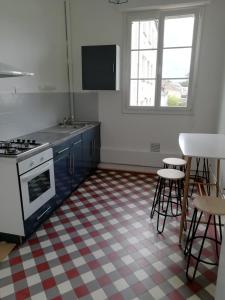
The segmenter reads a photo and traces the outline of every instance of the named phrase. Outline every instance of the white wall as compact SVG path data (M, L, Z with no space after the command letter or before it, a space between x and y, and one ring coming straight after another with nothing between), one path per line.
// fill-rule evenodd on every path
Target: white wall
M4 63L8 63L21 69L36 73L35 76L29 78L1 79L0 84L0 92L11 91L16 87L18 92L40 92L44 90L56 92L64 92L68 90L66 55L65 21L64 10L64 0L0 0L0 39L1 43L0 52L0 61Z
M206 6L205 16L203 24L203 30L198 78L194 111L193 115L184 115L180 116L172 115L149 115L127 114L122 113L122 90L119 92L99 92L99 118L102 123L102 161L105 162L156 166L160 164L160 160L162 156L180 153L177 141L179 132L207 132L211 133L216 132L219 97L221 86L221 61L224 55L225 47L224 39L219 37L224 37L225 17L224 19L225 4L225 0L214 0L211 4ZM72 6L73 50L73 58L75 78L74 86L78 92L81 88L81 60L80 45L103 44L119 44L123 49L123 18L120 10L122 6L119 7L115 5L109 4L107 0L72 0ZM151 5L155 6L156 1L134 0L130 1L127 7L132 8L143 7ZM150 142L161 142L161 154L156 154L150 153ZM171 3L171 1L160 0L160 5ZM188 1L178 1L183 3Z
M217 282L216 291L215 300L220 300L224 299L225 291L224 279L225 277L225 239L223 239L222 244L220 255L219 271L218 272ZM224 236L225 232L223 232L223 236Z
M224 72L222 77L223 81L223 85L221 90L220 101L219 111L218 120L218 133L220 133L225 134L225 53L224 55L224 64L220 64L224 66ZM222 161L221 164L221 187L225 188L225 161Z
M217 284L216 295L215 299L218 300L223 299L225 294L225 287L224 283L225 273L225 234L224 236L225 232L223 229L223 241L221 250L219 268L217 280ZM219 111L218 126L218 133L220 133L225 134L225 54L224 57L224 67L223 82L223 86L221 92L221 98L220 96L221 103L219 107ZM225 189L225 161L222 161L221 166L221 187Z
M8 78L0 79L0 140L14 137L51 126L62 120L63 116L68 115L69 111L68 86L66 55L65 21L64 12L64 0L0 0L0 62L7 63L26 71L34 72L35 76L31 77L15 78Z

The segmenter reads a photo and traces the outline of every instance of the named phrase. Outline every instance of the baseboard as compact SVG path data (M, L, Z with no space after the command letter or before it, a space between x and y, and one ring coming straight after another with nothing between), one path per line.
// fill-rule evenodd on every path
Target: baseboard
M152 174L156 174L158 168L147 167L141 166L132 165L120 164L114 164L104 163L100 163L98 166L99 169L110 170L122 171L133 172L141 173Z
M116 148L106 147L102 147L101 150L101 162L105 164L117 164L122 165L137 166L148 167L157 168L161 168L163 164L162 165L162 160L166 157L181 157L181 153L170 153L156 152L156 153L145 150L126 149Z

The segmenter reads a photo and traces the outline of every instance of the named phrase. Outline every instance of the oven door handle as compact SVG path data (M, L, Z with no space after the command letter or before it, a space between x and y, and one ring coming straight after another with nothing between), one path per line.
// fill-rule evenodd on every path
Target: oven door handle
M32 171L27 172L30 174L21 175L23 176L20 177L23 182L28 182L28 181L33 179L35 177L48 170L49 170L52 164L52 163L49 162L45 164L46 165L42 167L44 168L39 169L39 171L34 170Z

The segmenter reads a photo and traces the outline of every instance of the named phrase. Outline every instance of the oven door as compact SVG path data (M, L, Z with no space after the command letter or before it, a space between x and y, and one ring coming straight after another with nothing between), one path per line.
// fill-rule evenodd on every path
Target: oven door
M50 160L45 163L20 176L20 181L22 197L23 208L24 214L24 218L25 220L29 217L35 212L43 205L53 197L55 196L55 190L54 169L53 160Z

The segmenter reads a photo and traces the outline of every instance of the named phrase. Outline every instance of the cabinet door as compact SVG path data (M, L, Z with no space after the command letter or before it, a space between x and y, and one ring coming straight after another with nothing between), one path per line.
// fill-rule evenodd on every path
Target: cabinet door
M98 46L82 46L82 84L84 90L113 90L117 89L116 76L118 72L117 67L118 67L117 58L117 52L118 46L114 45L102 45Z
M80 183L83 179L82 172L82 136L80 135L74 138L72 142L71 151L72 170L72 190L74 190Z
M59 204L61 203L70 195L71 191L71 184L72 184L71 180L71 176L72 172L71 167L70 148L70 144L69 143L65 143L54 149L54 166L55 176L56 194L55 199L58 205Z
M88 176L90 174L92 167L92 160L93 142L93 131L94 130L90 129L83 133L83 153L82 168L82 172L84 177Z
M100 126L96 126L94 129L93 136L92 141L93 139L93 148L92 165L92 169L94 169L95 170L100 161Z
M83 155L84 153L83 162L83 172L85 176L87 176L96 169L97 166L100 161L100 126L94 126L96 127L90 129L83 134Z

